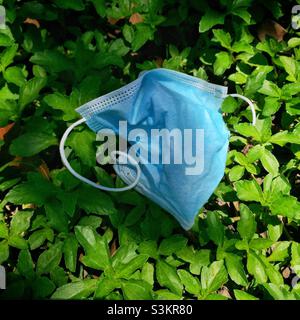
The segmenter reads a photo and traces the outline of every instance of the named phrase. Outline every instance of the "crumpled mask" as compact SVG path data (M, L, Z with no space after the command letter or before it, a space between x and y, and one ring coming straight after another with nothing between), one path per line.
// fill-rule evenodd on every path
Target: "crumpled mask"
M67 129L61 140L60 151L63 163L72 174L79 179L99 189L110 191L125 191L133 188L160 206L175 217L182 227L187 230L191 228L199 211L208 200L218 185L224 174L227 153L229 141L229 132L220 113L221 104L227 95L227 87L216 85L195 77L171 70L161 68L144 72L134 81L121 88L89 102L75 110L83 117ZM127 141L132 153L116 151L111 154L114 161L114 169L119 177L128 185L123 188L109 188L93 182L77 173L70 165L65 156L64 144L72 128L84 122L95 132L108 129L118 135L121 140L128 140L128 132L132 132L136 129L144 134L139 135L138 148L135 148L134 141ZM152 133L163 129L167 132L181 132L181 140L173 136L160 136L161 139L154 139L149 142ZM252 102L246 97L236 94L231 95L247 101L251 108L255 125L255 111ZM127 132L120 131L120 120L127 125ZM150 161L153 154L156 161Z

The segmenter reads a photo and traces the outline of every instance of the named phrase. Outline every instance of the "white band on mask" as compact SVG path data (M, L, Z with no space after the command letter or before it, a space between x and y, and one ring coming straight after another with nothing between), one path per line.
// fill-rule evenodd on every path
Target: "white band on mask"
M140 167L137 161L133 157L126 153L121 151L113 151L112 153L113 159L116 159L116 155L124 156L128 159L130 164L134 165L136 169L136 178L133 183L125 187L121 188L112 188L103 186L96 183L82 176L73 169L67 159L65 153L64 148L66 140L73 129L77 126L85 122L87 120L83 118L79 120L74 123L66 130L61 139L59 147L59 150L62 161L65 166L70 172L71 174L80 180L92 186L101 190L113 192L121 192L129 190L135 187L139 180L140 179L141 171Z
M238 94L234 93L236 94L228 94L228 96L236 97L241 99L247 102L250 107L252 114L252 125L255 126L256 122L256 113L254 105L250 99L242 95Z

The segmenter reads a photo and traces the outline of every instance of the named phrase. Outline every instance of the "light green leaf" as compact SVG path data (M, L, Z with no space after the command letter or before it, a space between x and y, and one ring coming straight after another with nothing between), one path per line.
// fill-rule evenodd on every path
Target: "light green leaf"
M262 155L260 159L262 164L266 171L267 171L273 175L274 176L278 175L279 165L278 161L276 158L269 150L265 149L264 148Z
M243 286L247 286L248 282L247 280L247 276L244 270L244 266L242 262L242 258L239 256L232 253L226 253L225 257L225 261L228 273L230 277L233 281L239 285Z
M234 289L234 294L236 299L239 300L259 300L258 298L244 291L236 289Z
M205 13L202 17L200 21L199 28L199 32L205 32L212 28L213 27L218 24L224 24L225 15L215 11L209 8L208 7L205 11Z
M256 180L241 180L234 183L239 199L246 201L254 201L259 202L263 201L263 194L261 188L257 182Z
M205 294L214 292L220 288L223 284L227 282L228 278L226 269L224 265L224 261L222 260L220 261L216 261L212 263L209 267L203 267L201 274L201 281L202 289Z
M186 291L194 295L198 295L200 292L201 287L200 284L199 280L195 277L193 277L190 273L185 270L181 269L180 268L177 272L184 287Z
M249 208L246 205L242 204L240 206L240 213L241 217L237 225L237 229L242 239L248 240L248 241L252 239L255 233L257 224L256 223L255 218L253 214Z
M247 265L247 269L250 274L253 275L256 280L258 284L266 283L268 279L263 262L262 261L259 256L255 253L250 251L248 254Z
M214 74L218 75L222 75L231 65L233 62L232 56L227 52L224 52L222 51L216 54L216 59L213 66L214 70Z
M95 290L97 283L98 280L94 279L88 279L86 280L82 280L71 283L69 283L58 288L51 297L51 299L61 300L80 299L85 299L89 297Z
M176 272L176 269L172 267L167 263L162 260L159 260L156 265L156 275L158 282L162 287L166 287L172 291L174 293L180 296L182 295L183 286L182 285L178 276Z

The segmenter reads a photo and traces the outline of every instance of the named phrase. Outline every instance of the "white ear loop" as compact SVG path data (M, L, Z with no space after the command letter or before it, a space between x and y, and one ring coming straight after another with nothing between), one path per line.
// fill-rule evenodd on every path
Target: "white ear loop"
M130 164L134 165L136 169L136 178L133 183L125 187L121 188L111 188L100 185L82 176L73 169L67 159L65 153L64 148L66 140L73 129L77 126L85 122L86 121L84 118L77 121L70 126L64 133L60 141L59 150L62 161L65 166L70 172L74 176L80 180L98 189L106 191L115 192L121 192L129 190L136 186L140 178L141 174L141 170L139 165L137 161L133 157L126 153L121 151L114 151L110 154L116 161L116 154L127 158Z
M255 126L256 124L256 113L254 105L250 99L242 95L234 93L235 94L228 94L228 96L236 97L241 99L247 102L250 107L252 114L252 125Z

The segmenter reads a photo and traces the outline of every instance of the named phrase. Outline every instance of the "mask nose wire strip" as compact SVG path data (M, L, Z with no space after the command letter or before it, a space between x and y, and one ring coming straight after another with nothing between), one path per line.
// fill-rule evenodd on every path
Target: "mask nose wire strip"
M254 105L252 101L248 98L242 95L234 93L235 94L228 94L228 96L230 96L242 99L243 100L248 103L248 104L250 107L252 114L252 125L255 126L256 124L256 113Z
M121 151L113 151L111 155L116 161L116 155L122 156L127 158L132 165L136 167L136 178L133 183L125 187L121 188L111 188L100 185L82 176L73 169L67 159L65 153L64 149L65 143L71 131L77 126L85 122L87 120L83 118L70 125L64 133L61 139L59 147L60 156L62 161L65 166L70 172L71 174L80 180L98 189L111 192L121 192L129 190L135 187L139 180L141 175L141 170L139 165L137 161L133 157L126 153Z

